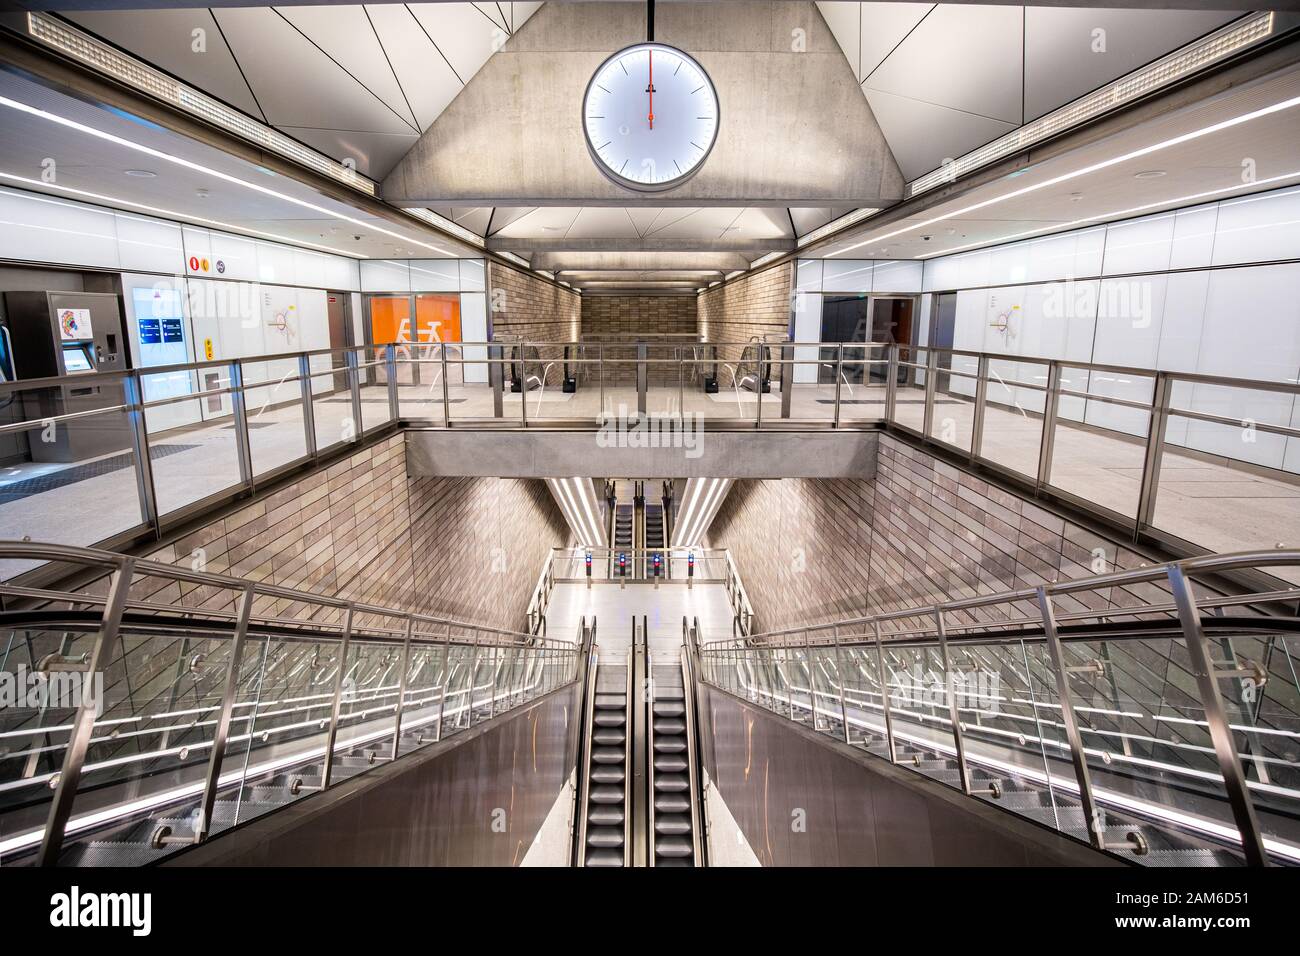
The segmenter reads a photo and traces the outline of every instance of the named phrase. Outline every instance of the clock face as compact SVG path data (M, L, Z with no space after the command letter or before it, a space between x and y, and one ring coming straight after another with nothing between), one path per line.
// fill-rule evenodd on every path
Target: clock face
M605 61L590 80L583 102L583 125L589 149L599 168L616 183L646 192L669 189L685 181L700 168L712 148L718 133L719 109L716 91L705 70L692 58L678 49L657 43L642 43L623 49Z

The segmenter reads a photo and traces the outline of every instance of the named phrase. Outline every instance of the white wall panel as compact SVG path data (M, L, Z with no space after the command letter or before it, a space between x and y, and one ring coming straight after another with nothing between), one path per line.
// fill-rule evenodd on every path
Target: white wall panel
M880 261L875 263L872 278L872 291L876 293L918 293L922 291L923 263L916 260Z
M1211 265L1218 212L1218 204L1212 204L1180 211L1176 214L1169 268L1174 269L1200 268Z
M31 195L5 189L0 191L0 257L29 261L89 265L112 268L119 263L114 214L109 211L48 197Z
M1165 271L1169 268L1176 216L1171 213L1111 225L1106 232L1103 274L1109 276L1145 272Z
M360 265L361 289L366 292L410 292L410 273L408 263L402 260L361 260Z
M1214 244L1213 265L1271 261L1290 258L1300 258L1300 187L1262 195L1220 202Z
M256 241L215 231L209 233L212 262L209 274L222 278L250 281L256 281L259 277L259 254L258 245Z
M289 284L295 281L297 271L293 249L277 243L267 242L257 242L258 262L258 278L262 281L283 284Z
M481 292L461 293L460 300L462 342L488 342L486 294ZM463 346L463 355L467 361L485 364L467 364L463 366L463 381L468 384L484 384L488 383L487 347L483 345L473 346Z
M823 259L802 259L797 262L794 287L796 291L818 292L822 291Z
M408 261L410 289L416 292L450 292L459 291L460 281L458 261L454 259L427 259Z
M185 258L181 227L175 223L123 213L115 213L115 220L120 268L148 272L177 273L182 270Z
M824 260L822 286L823 292L871 292L873 288L873 273L874 263L869 260L850 260L828 259Z
M459 263L459 288L464 292L485 291L485 268L484 261L480 259L461 259Z

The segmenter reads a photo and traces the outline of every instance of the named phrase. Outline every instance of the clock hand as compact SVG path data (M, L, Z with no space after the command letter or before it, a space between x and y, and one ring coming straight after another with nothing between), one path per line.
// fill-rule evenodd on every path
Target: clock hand
M649 127L653 131L654 118L653 107L653 95L654 91L653 80L653 69L652 50L648 51L648 58L649 70L647 92L649 95L649 111L648 115Z

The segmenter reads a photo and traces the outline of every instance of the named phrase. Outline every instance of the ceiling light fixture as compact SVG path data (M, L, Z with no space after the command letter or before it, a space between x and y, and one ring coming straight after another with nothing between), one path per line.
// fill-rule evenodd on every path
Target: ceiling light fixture
M178 212L118 197L109 196L8 173L0 171L0 179L25 184L44 190L51 190L103 203L109 206L128 206L177 221L199 223L238 233L251 235L290 245L311 248L350 258L369 259L367 255L353 251L346 251L296 238L292 238L191 214Z
M1107 212L1062 223L1011 234L995 239L983 240L917 256L921 259L928 259L978 248L983 248L1050 232L1064 232L1076 227L1092 223L1115 221L1136 216L1159 207L1174 205L1180 207L1226 193L1300 178L1300 170L1247 183L1241 183L1193 194L1156 201L1127 209Z
M1166 175L1166 170L1154 169L1139 172L1134 174L1135 179L1143 180L1159 178Z
M92 136L153 157L248 189L336 219L375 230L396 239L411 242L449 257L456 255L439 246L413 239L379 226L269 188L170 154L86 125L56 114L1 96L0 105Z
M1272 35L1274 31L1274 15L1270 12L1257 12L1244 17L1098 89L986 144L912 182L907 190L909 198L951 182L961 176L1057 135L1159 90L1223 60L1227 57Z
M123 171L127 176L139 178L156 178L157 174L151 170L141 169L127 169Z
M970 213L1136 159L1280 112L1300 106L1300 97L1293 97L1265 107L1122 154L1012 191L1003 195L990 198L917 223L913 223L883 234L872 236L838 251L828 253L827 257L841 255L858 248L966 215Z

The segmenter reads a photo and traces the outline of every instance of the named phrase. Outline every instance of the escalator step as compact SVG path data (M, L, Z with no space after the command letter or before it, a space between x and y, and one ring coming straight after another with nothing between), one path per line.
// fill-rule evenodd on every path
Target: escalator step
M604 848L591 848L588 853L586 859L586 865L590 867L623 867L623 856L622 851Z
M591 768L590 780L597 783L622 783L626 775L623 765L602 765Z
M624 842L624 832L622 826L596 826L588 829L587 838L588 845L592 847L607 847L611 848L622 847Z
M682 717L685 713L685 708L683 703L679 701L664 701L656 700L653 710L656 717Z
M681 792L689 789L689 782L686 774L655 774L654 785L656 791Z
M607 728L603 727L595 730L592 737L594 743L603 746L621 746L625 744L626 740L626 736L625 729L612 727Z
M600 806L592 808L588 814L588 824L599 826L613 826L622 827L625 820L624 812L621 805Z
M597 711L593 719L596 725L602 727L624 727L626 723L625 713L621 710L608 710L606 711Z
M672 718L662 718L656 717L653 724L653 727L656 734L675 735L681 735L685 734L686 728L684 721L680 719Z
M667 836L655 840L655 854L660 857L681 858L690 856L692 852L692 843L683 836Z
M668 754L656 754L654 762L654 768L657 773L673 773L685 771L688 765L686 760L682 756L675 754Z
M676 792L655 792L654 803L656 813L677 813L689 811L690 803L684 793Z
M591 757L593 763L600 764L622 764L625 759L625 752L623 748L619 747L597 747L593 749Z
M668 737L666 738L656 738L654 742L654 749L656 753L678 753L686 751L686 743L684 737Z
M688 855L686 858L674 857L661 857L656 859L655 866L658 868L689 868L694 866L693 862Z
M655 833L666 835L682 835L691 833L691 817L687 814L673 813L675 814L656 814L655 823Z
M624 799L623 789L621 787L605 786L597 786L592 788L590 794L591 803L606 804L622 804Z
M626 696L623 694L597 694L594 704L596 709L615 709L621 711L626 710Z

